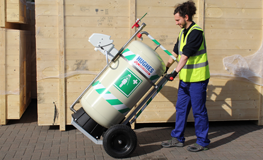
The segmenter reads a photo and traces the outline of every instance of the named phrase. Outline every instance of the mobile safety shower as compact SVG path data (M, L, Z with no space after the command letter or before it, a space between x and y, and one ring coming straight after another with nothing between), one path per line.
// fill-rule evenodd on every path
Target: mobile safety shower
M126 157L135 150L137 143L137 138L135 133L130 126L138 117L151 101L167 82L167 78L163 76L166 69L164 62L159 55L155 51L158 47L162 48L165 52L175 60L177 59L157 41L146 32L141 32L146 25L144 22L141 26L138 25L142 18L137 20L133 27L139 28L136 32L120 50L115 49L112 41L108 35L94 33L90 36L89 41L95 48L95 50L101 51L106 57L107 64L103 69L90 84L81 94L69 108L73 111L71 124L74 126L96 144L102 144L106 152L111 156L117 158L121 158ZM158 45L154 51L152 48L140 41L132 41L135 36L141 38L144 33L154 42ZM77 103L81 103L82 107L76 111L74 108Z

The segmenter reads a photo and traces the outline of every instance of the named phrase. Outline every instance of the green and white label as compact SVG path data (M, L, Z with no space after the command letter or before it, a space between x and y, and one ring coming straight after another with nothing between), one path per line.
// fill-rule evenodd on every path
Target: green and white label
M128 98L136 89L142 82L143 81L128 68L126 68L124 72L121 75L116 81L114 84L115 87L123 94Z

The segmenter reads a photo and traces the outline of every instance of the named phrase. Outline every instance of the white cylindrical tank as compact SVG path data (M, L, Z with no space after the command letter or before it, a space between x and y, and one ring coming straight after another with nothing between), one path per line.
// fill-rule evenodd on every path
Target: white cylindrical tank
M164 62L156 52L151 48L145 44L139 41L132 41L128 47L123 51L122 56L114 63L111 64L111 67L108 67L97 80L84 95L81 100L81 103L84 109L90 117L102 126L108 128L113 125L120 123L124 118L125 116L130 110L141 98L150 89L152 85L149 81L156 82L160 76L164 73L166 68Z

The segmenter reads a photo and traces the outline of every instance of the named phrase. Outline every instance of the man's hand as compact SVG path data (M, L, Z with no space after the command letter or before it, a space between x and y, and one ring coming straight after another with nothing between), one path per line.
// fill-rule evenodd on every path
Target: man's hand
M178 73L175 71L173 73L169 74L166 75L166 77L169 81L173 81L175 77L176 77Z

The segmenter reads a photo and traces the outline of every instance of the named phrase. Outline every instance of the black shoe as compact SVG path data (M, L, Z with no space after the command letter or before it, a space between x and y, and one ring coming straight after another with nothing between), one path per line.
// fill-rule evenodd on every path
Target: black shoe
M184 144L178 141L177 138L172 137L172 139L164 142L163 141L161 145L163 145L161 146L165 148L174 147L183 147Z
M196 152L201 151L208 150L208 148L202 146L196 143L192 145L187 147L187 150L191 152Z

